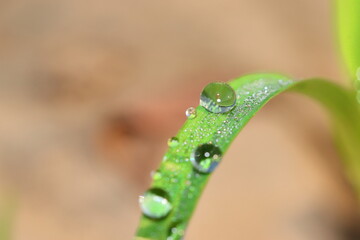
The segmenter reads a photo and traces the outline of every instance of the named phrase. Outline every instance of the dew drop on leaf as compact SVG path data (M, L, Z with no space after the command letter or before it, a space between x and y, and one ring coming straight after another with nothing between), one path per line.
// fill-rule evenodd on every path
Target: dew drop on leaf
M179 224L175 223L177 224L172 224L169 229L168 236L166 240L182 240L185 234L184 227Z
M224 113L229 111L235 106L236 100L236 94L233 88L228 84L227 83L215 82L216 83L211 83L206 86L205 87L202 92L200 96L200 105L206 109L207 110L214 113Z
M163 190L159 188L152 188L147 191L141 196L139 198L140 207L144 215L150 218L155 219L159 219L163 218L168 215L172 208L172 205L170 201L167 193Z
M178 145L179 143L179 142L178 138L174 137L170 137L172 138L169 138L167 143L169 147L174 147Z
M192 119L196 117L197 113L196 114L196 109L193 107L189 107L185 112L185 114L188 119Z
M222 157L222 153L220 149L216 146L208 143L209 144L203 144L199 146L195 149L191 155L190 159L193 166L196 170L202 173L211 173L216 168Z

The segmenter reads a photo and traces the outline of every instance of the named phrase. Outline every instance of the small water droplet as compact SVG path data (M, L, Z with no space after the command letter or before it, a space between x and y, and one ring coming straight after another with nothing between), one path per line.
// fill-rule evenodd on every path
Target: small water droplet
M169 229L168 236L166 240L182 240L185 234L184 227L179 224L180 223L174 223L176 224L172 224Z
M144 215L150 218L155 219L160 219L168 215L172 208L172 205L170 201L169 202L169 197L167 193L163 190L159 188L152 188L147 191L141 196L139 197L139 201L141 209Z
M282 86L286 86L290 84L290 82L288 81L282 80L284 79L279 79L278 82L279 85Z
M195 169L202 173L209 173L213 171L221 160L222 154L221 150L216 146L212 144L203 144L199 146L198 146L191 155L190 159Z
M211 83L206 86L205 87L202 92L200 98L200 105L202 106L209 111L215 113L224 113L229 111L235 106L236 100L236 94L232 87L229 84L220 82L214 82L216 83Z
M179 143L179 141L177 137L172 137L170 138L169 138L167 143L169 147L174 147L178 145Z
M185 113L187 118L190 119L192 119L196 117L197 113L196 114L196 109L193 107L189 107L186 111Z

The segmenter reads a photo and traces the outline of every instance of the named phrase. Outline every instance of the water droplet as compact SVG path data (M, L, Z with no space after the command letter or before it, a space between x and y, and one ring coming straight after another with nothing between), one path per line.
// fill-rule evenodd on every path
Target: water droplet
M167 143L169 147L174 147L178 145L179 143L179 142L178 138L174 137L170 137L172 138L169 138Z
M290 82L282 79L279 79L278 82L279 85L282 86L286 86L290 84Z
M196 114L196 109L193 107L189 107L186 111L185 113L187 118L190 119L192 119L196 117L197 113Z
M213 171L221 160L222 154L221 150L216 146L212 144L203 144L199 146L198 146L191 155L190 159L195 169L202 173L209 173Z
M182 240L184 236L185 232L183 227L180 224L176 223L174 224L172 224L169 229L168 236L166 240Z
M139 197L139 201L141 209L144 215L150 218L155 219L159 219L164 217L168 215L172 208L172 204L169 200L168 194L163 190L159 188L152 188L144 193L143 195Z
M200 98L200 105L202 106L209 111L215 113L222 113L230 111L235 105L236 101L236 94L232 87L228 84L227 83L215 82L216 83L211 83L206 86L205 87L202 92Z

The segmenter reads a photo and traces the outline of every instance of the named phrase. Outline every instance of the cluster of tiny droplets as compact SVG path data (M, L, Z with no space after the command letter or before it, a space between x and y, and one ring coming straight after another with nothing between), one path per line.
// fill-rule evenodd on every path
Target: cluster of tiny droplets
M226 118L220 126L214 132L208 131L206 127L203 126L213 125L217 120L217 114L207 114L202 121L201 127L197 129L192 133L190 135L190 139L207 139L212 136L212 140L214 144L219 145L229 144L232 138L230 136L239 131L243 124L242 120L247 117L251 112L255 110L267 99L276 93L279 89L285 87L292 82L288 80L271 81L261 79L244 85L236 91L237 97L237 103L233 110L227 113ZM187 146L192 148L197 146ZM255 88L257 91L253 92Z

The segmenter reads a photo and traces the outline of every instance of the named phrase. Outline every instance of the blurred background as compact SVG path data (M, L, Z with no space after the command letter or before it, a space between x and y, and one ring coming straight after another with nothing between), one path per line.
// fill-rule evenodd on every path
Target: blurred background
M247 73L269 71L289 74L297 79L320 76L345 84L337 49L329 0L306 1L268 0L161 1L129 0L67 0L57 1L35 0L1 0L0 5L0 155L0 218L7 215L9 202L14 213L11 240L124 240L133 238L140 215L137 197L150 185L150 172L159 165L169 137L174 135L185 120L184 111L190 106L198 105L200 91L206 83L213 81L226 81ZM360 239L356 232L360 227L354 194L342 173L338 155L331 139L330 125L325 113L316 103L295 94L285 94L275 99L253 119L236 140L212 178L202 197L187 232L186 240L250 239L255 240L325 240Z

